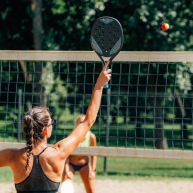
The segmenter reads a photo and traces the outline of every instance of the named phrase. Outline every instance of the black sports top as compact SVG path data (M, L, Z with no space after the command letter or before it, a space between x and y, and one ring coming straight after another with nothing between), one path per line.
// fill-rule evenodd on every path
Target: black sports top
M43 171L39 160L39 156L47 149L47 147L38 155L33 155L34 157L33 166L31 171L29 175L23 182L14 185L17 191L17 193L54 193L58 192L60 182L55 182L51 180L47 177Z

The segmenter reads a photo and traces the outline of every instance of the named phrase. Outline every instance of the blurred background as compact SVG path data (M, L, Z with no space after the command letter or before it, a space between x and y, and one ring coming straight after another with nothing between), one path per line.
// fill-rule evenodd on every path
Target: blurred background
M21 0L19 1L11 0L0 1L0 50L39 50L70 51L91 51L90 38L91 27L96 19L101 16L112 16L119 20L122 25L125 39L122 51L193 51L193 1L189 0L86 0ZM153 117L154 109L138 108L137 113L134 106L130 111L128 118L125 116L126 108L124 108L127 99L123 97L119 99L119 105L123 107L118 110L115 104L118 99L112 96L110 111L111 118L110 123L112 127L119 123L119 137L125 138L125 124L129 123L131 127L128 130L128 135L134 137L125 142L125 139L117 138L118 129L110 130L110 135L114 136L108 146L123 147L129 147L167 149L183 149L192 150L192 92L193 74L192 62L187 65L183 63L169 65L165 63L159 67L159 64L141 64L133 63L128 66L123 68L134 74L131 78L131 82L130 89L133 93L137 92L136 84L139 85L137 80L139 69L146 75L139 81L146 86L145 80L149 68L152 74L156 74L158 67L161 74L168 74L177 73L181 75L174 79L172 75L167 77L163 76L159 78L160 84L165 85L166 77L168 82L167 93L175 93L178 97L174 99L170 96L164 101L166 117L161 120L169 123L165 127L165 135L167 142L163 142L164 138L162 134L158 133L158 137L161 136L162 140L155 144L155 138L152 133L156 126L153 125ZM192 168L192 162L188 161L132 159L124 158L108 158L107 168L104 170L104 162L103 158L98 158L98 163L97 167L98 179L110 178L111 179L129 180L138 179L158 180L169 179L191 179L193 175ZM56 87L46 88L46 80L51 78L45 74L52 70L51 75L52 80L57 84L61 81L65 82L64 75L58 82L58 75L60 70L65 73L67 69L67 64L50 63L46 62L40 71L44 68L44 74L42 78L42 82L44 91L53 93L49 106L52 112L55 112L58 117L57 133L48 142L53 143L69 134L67 128L64 136L63 131L63 126L60 122L66 114L55 106L56 101L62 102L66 98L60 98L54 94L56 92ZM20 75L17 81L26 79L29 85L25 92L32 92L30 85L33 83L30 73L24 77L23 70L24 63L20 61L18 66L14 66L2 61L1 68L5 70L11 67L13 71L20 71ZM13 125L7 123L6 130L12 133L0 134L0 141L8 139L17 141L17 125L13 133ZM12 182L11 171L5 167L0 170L0 182ZM15 113L14 106L9 106L10 114L8 115L5 110L6 106L1 105L1 120L8 119L13 119ZM136 96L129 97L129 104L147 105L152 106L152 101L145 102L142 94L136 100ZM73 123L74 117L82 112L82 107L78 107L75 112L74 106L69 107L67 113L69 118L67 121ZM74 71L78 68L83 74L84 70L84 64L71 63L70 71ZM143 118L144 112L148 114L150 123L146 128L139 122L144 122ZM74 93L73 83L67 92L66 87L60 87L61 92L66 93ZM98 145L105 146L105 131L99 139ZM161 30L161 24L167 22L171 28L167 31ZM150 92L164 92L165 87L160 87L157 91L149 86ZM0 75L1 81L5 81L10 78L9 74ZM0 92L1 103L5 102L8 96ZM33 71L33 63L25 63L29 72ZM1 91L7 91L8 85L1 83ZM92 130L96 135L100 135L96 125ZM97 123L105 124L105 119L97 119ZM113 71L119 73L120 66L116 65ZM123 84L127 84L127 77L122 77ZM77 97L76 102L82 104L82 99ZM83 81L84 77L80 72L79 80ZM155 76L149 76L150 80L155 82ZM18 74L12 74L11 79L15 79ZM93 82L92 77L88 77L87 82ZM92 65L86 70L92 73ZM18 85L18 89L25 90L22 85ZM85 104L89 104L90 95L86 100ZM159 105L163 105L163 99L160 98ZM185 73L188 74L187 79L182 78ZM112 92L118 92L117 88L112 88ZM30 94L24 100L30 101ZM74 98L69 99L69 104L73 102ZM83 90L83 87L79 87L80 94ZM10 97L10 101L14 102L14 97ZM69 133L73 128L73 124L69 128ZM123 88L123 92L127 92L127 88ZM33 98L37 104L39 99ZM186 94L186 96L180 97L180 94ZM72 75L70 81L75 80ZM181 105L184 100L186 105ZM102 114L107 114L105 109ZM169 107L175 107L174 111ZM146 141L144 131L146 129ZM36 82L41 80L37 77ZM103 100L104 105L108 104ZM118 77L114 83L118 82ZM92 85L88 89L92 90ZM186 120L181 120L186 116ZM174 122L176 126L171 126ZM142 88L141 93L145 91ZM157 110L158 115L161 112ZM188 93L191 97L187 97ZM182 139L184 142L182 146Z
M21 0L18 2L14 0L5 0L0 2L0 49L3 50L64 50L91 50L90 41L90 33L93 23L98 17L106 15L114 17L118 19L122 25L124 32L124 36L125 40L123 50L128 51L189 51L193 49L193 37L192 33L193 21L193 2L190 0L137 0L62 0ZM169 32L161 30L161 23L167 22L170 26Z

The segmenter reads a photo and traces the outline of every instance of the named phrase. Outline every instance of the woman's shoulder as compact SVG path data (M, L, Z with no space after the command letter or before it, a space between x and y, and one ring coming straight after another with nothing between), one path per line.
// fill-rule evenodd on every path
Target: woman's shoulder
M91 132L90 137L90 146L96 146L97 140L95 134Z
M94 137L95 135L93 132L89 131L88 131L86 135L87 136L89 136Z
M8 148L8 149L1 150L0 153L0 167L3 166L10 166L10 167L14 165L15 165L16 161L17 163L21 160L25 158L24 157L26 151L23 147L23 149L12 148Z
M26 153L26 149L24 148L19 149L17 148L9 148L4 150L8 151L7 152L7 153L15 155L20 155Z
M18 157L21 159L21 158L25 158L26 156L26 152L28 151L24 148L19 149L15 148L12 148L10 151L12 152L13 156Z
M96 135L90 131L90 137L92 138L96 138Z

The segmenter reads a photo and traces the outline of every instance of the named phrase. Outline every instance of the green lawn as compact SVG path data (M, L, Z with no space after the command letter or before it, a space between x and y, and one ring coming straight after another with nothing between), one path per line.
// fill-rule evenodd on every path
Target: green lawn
M117 158L107 157L107 175L103 175L104 157L98 157L97 162L97 174L96 179L114 179L122 181L129 180L160 180L158 181L167 180L193 180L193 172L192 168L193 166L193 162L191 161L158 160L152 159L121 158ZM11 169L7 167L2 167L4 168L0 168L0 182L3 183L13 182L13 177ZM75 181L80 181L79 175L75 175Z
M0 183L6 183L13 182L13 175L12 170L8 167L4 167L0 168Z
M109 130L109 146L115 147L119 147L154 148L155 146L155 139L154 141L155 133L154 124L141 124L141 135L137 140L136 137L135 124L123 124L124 121L122 117L117 117L117 124L112 124L110 121ZM50 143L54 143L62 139L68 135L72 132L74 126L74 122L79 114L78 112L71 114L69 108L57 108L56 112L54 112L58 114L53 114L52 118L54 119L57 124L54 126L52 135L48 142ZM13 142L17 142L17 129L18 131L17 109L9 107L8 113L2 113L7 111L4 106L0 106L1 113L0 114L0 141ZM192 144L191 140L193 136L192 125L187 125L189 140L185 140L182 147L181 134L181 124L164 124L164 133L167 140L169 149L192 149ZM96 120L100 122L96 122L90 130L97 136L97 141L99 146L105 146L106 140L106 124L100 118ZM129 116L127 120L129 122ZM23 130L21 127L21 131ZM25 142L24 140L21 142Z
M136 138L135 124L128 124L128 125L121 123L118 124L110 124L109 129L109 146L114 147L122 147L139 148L143 148L150 149L155 148L155 134L154 125L147 125L141 124L141 137ZM193 137L192 129L192 125L187 125L189 140L184 140L182 145L180 125L165 125L164 134L167 139L168 147L170 149L176 149L174 150L182 149L193 150L193 145L191 140ZM64 119L64 115L60 116L57 121L57 125L55 125L53 130L52 135L48 142L53 144L60 140L64 138L72 132L74 125L74 120L78 115L73 116L68 114ZM6 122L0 121L0 141L13 142L17 142L17 124ZM106 128L105 124L95 123L91 129L91 130L97 137L97 146L105 146L106 142ZM25 142L24 138L21 142Z
M109 176L117 175L121 175L133 177L169 177L192 178L193 176L193 172L192 168L193 166L193 162L191 161L168 160L148 159L126 158L116 158L108 157L107 160L107 171ZM97 168L98 174L102 175L103 173L103 162L104 158L100 157L98 157L98 163Z

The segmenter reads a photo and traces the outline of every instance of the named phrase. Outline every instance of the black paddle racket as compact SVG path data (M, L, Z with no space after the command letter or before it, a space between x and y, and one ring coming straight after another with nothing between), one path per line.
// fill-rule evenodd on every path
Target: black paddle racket
M105 57L110 57L109 61L111 62L120 51L122 48L124 40L122 27L119 21L116 19L112 17L106 16L105 16L98 18L94 23L91 32L91 45L93 49L99 57L104 65L105 65L105 62L102 56ZM104 88L109 88L108 83L106 84Z

